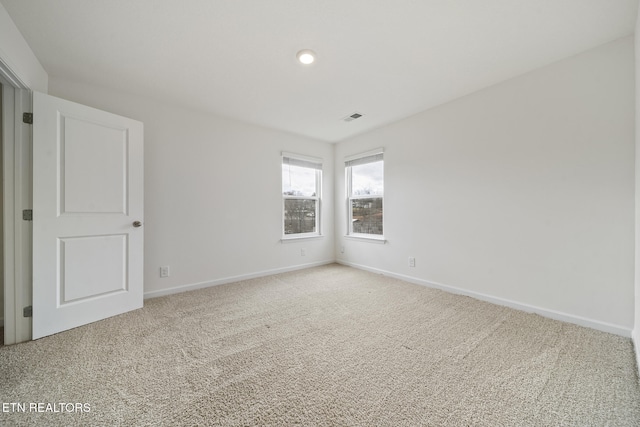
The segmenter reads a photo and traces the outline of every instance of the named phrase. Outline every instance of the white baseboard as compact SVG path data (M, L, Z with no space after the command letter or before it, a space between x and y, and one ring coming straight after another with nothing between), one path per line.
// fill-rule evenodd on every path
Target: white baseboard
M530 313L535 313L545 317L574 324L585 327L622 336L628 338L632 337L632 330L625 327L556 311L517 302L455 287L388 271L348 262L340 260L336 260L337 263L348 266L380 274L423 286L442 290L448 292L468 296L480 300ZM638 338L635 343L640 344Z
M636 327L633 331L632 334L632 338L633 346L635 351L636 359L636 365L638 377L638 378L640 382L640 328Z
M146 292L144 294L144 299L159 297L194 290L236 282L240 281L282 273L309 268L324 265L335 263L336 261L332 259L329 260L293 266L262 271L219 279L192 284L179 286L171 288Z

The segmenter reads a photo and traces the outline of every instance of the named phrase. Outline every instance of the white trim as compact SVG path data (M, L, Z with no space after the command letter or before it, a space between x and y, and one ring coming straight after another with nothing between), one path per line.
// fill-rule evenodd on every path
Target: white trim
M14 221L16 241L15 240L16 280L16 343L32 340L32 318L23 316L23 308L32 304L32 222L22 220L22 210L32 208L32 125L22 123L22 112L32 112L32 92L24 89L16 89L15 117L16 129L16 145L14 171L16 178L15 184L16 190L14 195L16 203Z
M3 89L3 148L4 200L4 300L5 344L12 344L31 340L31 318L22 317L23 308L31 304L31 280L32 274L31 265L31 222L22 220L22 210L31 208L31 130L30 125L22 123L22 113L31 111L31 92L5 85Z
M301 240L313 240L320 239L324 237L325 236L320 234L314 233L313 235L304 233L299 233L301 234L294 234L286 235L281 238L281 243L289 243ZM288 237L291 236L293 237Z
M340 260L336 260L337 263L355 268L380 274L402 280L411 283L431 288L439 289L450 293L468 296L480 300L530 313L534 313L552 319L562 321L597 330L618 335L628 338L632 337L632 332L629 328L621 326L556 311L517 302L476 292L466 290L452 286L429 281L405 275Z
M310 162L319 164L323 167L324 159L322 158L314 157L310 156L302 155L295 153L288 152L284 151L281 152L281 157L293 158Z
M387 241L384 237L384 236L375 235L359 234L347 234L349 235L344 235L344 238L353 240L357 241L361 241L373 243L385 244Z
M349 196L350 201L351 200L359 200L366 199L379 198L384 199L384 194L361 194L359 195L353 195Z
M14 204L15 181L14 166L14 119L14 96L15 88L4 85L2 93L2 117L0 118L3 122L2 130L3 170L4 177L3 198L3 228L4 246L3 250L4 260L4 316L8 320L4 333L4 344L11 344L16 343L15 320L15 313L16 309L15 298L16 289L15 282L15 254L14 217L15 213Z
M351 161L361 158L371 156L378 154L384 153L384 149L385 148L382 147L375 149L344 157L344 161L345 163Z
M636 362L637 373L639 382L640 384L640 329L636 328L636 329L632 331L632 335L631 337L634 349L635 350Z
M28 86L24 82L17 74L13 72L12 67L11 68L0 54L0 80L3 80L2 83L16 88L23 89L28 89Z
M3 153L3 206L4 282L4 344L12 344L31 340L31 318L22 317L22 308L31 304L32 290L31 286L32 270L31 251L32 247L31 236L31 223L22 220L21 211L30 208L32 203L31 190L31 126L22 123L22 112L32 112L32 99L29 85L19 74L16 67L8 63L6 52L0 52L0 82L3 86L2 97L2 135L0 139ZM47 89L47 75L24 41L25 46L44 75L44 85L35 82L43 91Z
M283 198L285 199L304 200L313 200L317 201L319 198L316 196L305 196L287 195L283 194Z
M314 267L335 263L334 259L322 261L268 270L224 278L211 281L206 281L188 285L184 285L171 288L154 291L144 292L144 299L154 298L164 296L200 289L247 280L262 277L293 271Z

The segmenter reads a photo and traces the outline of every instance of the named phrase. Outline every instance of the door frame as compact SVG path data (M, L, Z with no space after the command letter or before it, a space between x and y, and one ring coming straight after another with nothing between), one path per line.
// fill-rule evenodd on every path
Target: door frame
M31 209L32 204L31 135L31 126L22 122L22 112L32 112L32 98L30 89L0 56L0 82L2 86L2 137L3 179L4 183L3 194L3 219L4 303L4 344L12 344L32 340L31 317L23 317L23 309L31 304L32 292L32 240L32 223L22 219L22 209Z

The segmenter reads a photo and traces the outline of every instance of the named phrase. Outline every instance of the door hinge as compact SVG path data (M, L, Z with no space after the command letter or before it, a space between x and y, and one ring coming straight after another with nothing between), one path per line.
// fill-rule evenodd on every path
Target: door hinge
M23 210L23 220L28 221L32 221L33 219L33 213L32 209L27 209Z
M28 307L24 307L23 312L23 317L32 317L32 306L26 306Z
M33 113L29 113L25 112L24 114L23 112L23 123L28 124L33 124Z

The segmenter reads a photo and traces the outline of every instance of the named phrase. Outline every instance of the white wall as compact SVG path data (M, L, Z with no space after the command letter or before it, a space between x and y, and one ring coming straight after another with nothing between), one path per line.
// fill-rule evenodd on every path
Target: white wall
M44 69L13 22L8 13L2 4L0 4L0 62L6 64L18 78L21 84L30 89L46 93L47 92L48 76Z
M333 196L333 146L326 143L242 123L158 102L79 83L74 83L51 76L49 94L143 121L145 128L145 292L146 296L163 294L168 289L193 285L225 282L233 279L289 269L308 264L334 261ZM281 243L282 226L281 171L281 155L282 150L324 158L323 200L322 209L324 238L292 243ZM168 264L171 269L171 278L159 278L159 267ZM306 249L306 256L301 256L301 248Z
M505 302L549 315L629 336L634 323L634 112L633 37L627 37L505 82L336 145L336 251L339 262L378 270L425 284L457 288L465 293ZM346 239L343 157L382 146L385 150L385 236L389 241L383 245ZM416 268L408 268L408 256L416 257Z

